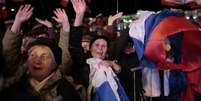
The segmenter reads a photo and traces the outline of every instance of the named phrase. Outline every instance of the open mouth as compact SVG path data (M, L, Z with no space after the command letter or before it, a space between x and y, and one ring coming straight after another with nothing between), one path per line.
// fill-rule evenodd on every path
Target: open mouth
M33 68L32 66L33 70L39 70L43 69L39 66L33 66Z

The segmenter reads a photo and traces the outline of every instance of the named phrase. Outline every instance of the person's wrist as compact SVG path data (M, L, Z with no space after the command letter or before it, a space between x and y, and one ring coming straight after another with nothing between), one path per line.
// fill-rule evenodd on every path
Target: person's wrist
M81 26L82 25L82 21L84 17L84 16L83 12L82 14L76 14L75 23L74 21L74 26Z
M70 27L69 26L71 25L66 24L62 24L62 27L65 32L69 32L70 31Z
M16 21L15 20L11 28L12 33L13 32L16 33L20 31L21 23L22 22Z

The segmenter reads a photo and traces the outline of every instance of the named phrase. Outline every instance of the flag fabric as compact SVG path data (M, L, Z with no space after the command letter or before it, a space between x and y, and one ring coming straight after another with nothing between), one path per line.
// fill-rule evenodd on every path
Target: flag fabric
M147 43L146 46L144 54L147 59L150 60L155 61L153 62L157 63L157 67L161 69L179 69L184 71L187 73L188 83L187 88L185 92L183 92L181 97L182 101L194 101L193 93L196 91L200 93L201 92L200 85L201 80L198 74L200 74L201 66L201 42L200 37L201 39L201 33L198 27L190 23L183 17L170 16L160 21L160 22L154 29L151 34ZM180 54L180 62L174 63L173 63L166 61L166 54L164 48L163 49L164 40L169 37L173 36L178 35L176 36L182 35L182 40L178 43L181 44L180 50L179 48ZM176 47L180 45L176 45L179 40L176 38L175 40L171 40L171 42L176 44L175 45ZM166 68L163 67L168 67Z
M142 58L140 58L141 63L150 68L151 67L156 67L163 70L169 69L172 70L178 69L183 71L188 74L187 75L188 80L187 89L182 94L182 98L181 96L182 101L194 101L193 95L195 92L201 93L200 85L201 79L200 81L200 76L201 64L201 33L200 29L196 26L192 24L183 17L171 11L166 9L158 13L150 15L143 23L145 23L145 30L144 39L145 40L134 37L133 38L130 32L129 34L133 40L136 50L137 53L140 53ZM167 61L167 55L165 50L163 46L166 38L170 39L171 47L177 49L174 49L175 55L176 53L175 57L179 56L179 59L174 63ZM142 46L141 52L138 52L137 48L141 48ZM141 45L140 47L136 45L137 42L141 42L141 43L137 45ZM148 61L150 63L145 63ZM139 40L143 40L143 42L141 41ZM150 64L151 62L152 66ZM145 60L146 62L143 61Z
M148 97L159 97L161 94L161 86L160 81L159 72L157 68L153 68L143 67L142 72L142 86L144 91L145 91L144 95Z
M134 40L134 45L137 52L138 59L141 60L142 60L142 59L144 52L144 45L145 29L145 22L144 24L145 20L151 15L156 13L152 11L138 11L136 16L137 18L137 20L135 20L131 23L129 27L130 27L129 33L130 37L132 37L133 42Z
M156 13L152 12L145 11L141 13L138 13L141 15L137 20L139 21L134 21L131 25L130 29L129 34L132 39L134 43L134 47L136 48L136 52L139 60L140 60L141 64L146 66L147 67L152 68L156 68L156 66L155 61L153 61L150 59L146 59L146 57L144 57L144 52L148 41L152 32L155 28L161 21L167 17L172 16L181 16L181 14L170 11L172 10L167 9L163 9L162 11ZM144 17L145 18L141 17L144 15L148 15ZM144 14L144 13L148 13L149 14ZM141 26L138 26L139 25ZM141 27L142 26L144 27ZM141 30L143 31L140 31Z
M197 27L188 22L185 18L181 17L170 16L161 21L159 25L155 27L150 37L149 36L149 40L147 43L146 48L144 54L148 59L153 61L157 62L158 67L167 67L170 69L180 69L184 71L192 71L201 67L201 44L200 46L201 40L199 40L201 37L201 33ZM181 62L177 64L166 61L166 55L164 47L163 49L164 40L169 36L176 34L182 34L178 32L183 32L183 40L181 50Z
M103 60L96 58L90 58L86 60L90 67L90 72L89 79L90 77L90 82L93 88L92 95L92 101L129 101L129 100L125 92L118 79L116 75L113 71L111 67L103 66L105 65L99 63Z

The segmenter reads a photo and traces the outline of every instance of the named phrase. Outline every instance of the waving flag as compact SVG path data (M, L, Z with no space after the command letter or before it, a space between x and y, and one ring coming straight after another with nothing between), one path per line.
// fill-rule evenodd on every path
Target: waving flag
M188 22L185 18L181 17L178 17L170 16L161 21L160 24L155 27L150 37L145 50L145 57L153 61L157 62L159 67L167 67L171 69L175 69L175 68L184 70L185 71L191 71L201 67L201 44L200 46L201 40L200 41L201 35L201 33L197 27ZM167 61L166 60L166 54L164 49L163 46L165 38L166 38L169 36L177 34L182 34L178 32L183 32L183 39L181 51L181 63L177 64L171 63Z
M130 35L133 39L134 40L139 40L133 42L140 42L140 40L144 40L140 47L144 47L143 48L141 52L142 59L141 60L142 64L144 64L148 67L154 67L154 66L154 65L150 66L150 63L154 64L157 68L164 69L179 69L185 71L186 71L188 80L187 90L182 94L182 101L194 101L193 99L193 95L194 91L201 92L200 82L201 82L200 78L198 75L200 74L201 66L201 33L200 29L196 26L187 21L185 18L169 10L164 10L160 12L159 13L150 15L143 23L145 23L145 30L144 39L137 38ZM170 40L171 46L175 55L176 61L175 63L172 63L166 60L167 55L165 50L163 46L167 38ZM136 44L135 48L139 48ZM148 61L149 63L145 63ZM128 33L131 34L133 33ZM143 61L145 60L146 62Z
M148 58L144 57L144 53L147 43L148 42L153 30L154 30L157 25L164 19L170 16L181 16L181 14L173 12L168 9L165 9L157 13L149 12L145 11L141 13L138 13L141 15L138 20L133 22L130 28L129 34L132 39L134 43L134 47L136 48L136 52L138 56L139 61L140 59L141 64L147 66L145 67L155 68L156 66L155 61L154 61L150 59L146 59ZM142 16L144 15L149 15L147 16ZM143 14L146 13L148 14Z

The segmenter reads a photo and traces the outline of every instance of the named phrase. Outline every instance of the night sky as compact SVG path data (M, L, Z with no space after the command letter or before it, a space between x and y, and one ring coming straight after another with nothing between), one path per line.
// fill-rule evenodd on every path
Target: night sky
M130 14L137 13L135 12L139 9L148 10L156 10L154 11L161 9L160 0L119 0L119 11L123 11L126 14ZM113 14L116 13L117 4L117 0L92 0L92 4L91 7L92 11L92 15L95 15L99 13L103 13L105 15Z
M156 11L161 9L162 7L160 4L160 0L119 0L119 11L125 12L123 13L126 14L132 14L136 13L136 11L140 9L147 10L152 10ZM56 8L60 7L59 2L61 1L59 0L26 0L26 3L28 3L32 4L35 8L33 17L38 17L44 19L51 19L52 14L53 15L52 11ZM93 17L101 13L104 16L112 15L116 13L117 7L117 0L91 0L91 3L88 3L88 5L91 11L91 13L87 13L86 15L88 16ZM69 3L67 8L65 8L69 17L74 17L75 14L74 13L71 2ZM8 8L10 8L15 7L17 10L19 6L19 4L15 4L8 2L7 4ZM17 12L13 12L13 17L15 14Z

